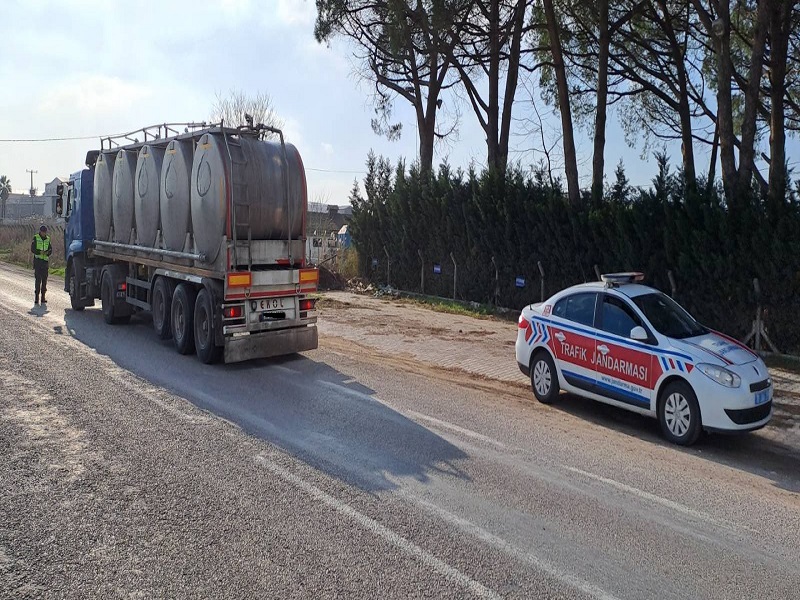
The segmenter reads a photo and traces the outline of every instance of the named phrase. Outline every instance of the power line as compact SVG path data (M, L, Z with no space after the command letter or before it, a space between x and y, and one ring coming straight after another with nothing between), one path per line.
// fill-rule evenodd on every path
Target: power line
M100 139L108 136L78 136L74 137L44 138L16 139L0 139L0 143L22 143L20 142L28 143L43 142L66 141L88 140L93 139Z
M350 174L355 174L359 175L365 173L365 171L359 171L339 170L321 169L309 167L305 167L305 170L310 171L323 172L327 173Z

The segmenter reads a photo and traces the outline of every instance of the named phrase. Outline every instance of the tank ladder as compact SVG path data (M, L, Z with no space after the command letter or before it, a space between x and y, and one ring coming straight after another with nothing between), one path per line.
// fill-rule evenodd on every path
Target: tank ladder
M240 264L239 260L240 252L246 251L248 271L252 271L252 232L250 218L250 204L248 200L248 187L246 183L234 183L238 181L244 181L244 178L236 177L246 166L248 162L244 155L240 141L229 138L227 134L223 128L223 137L231 167L230 177L231 193L231 232L233 239L233 268L238 269ZM247 243L239 241L239 227L247 229ZM246 202L237 202L238 199L244 199Z

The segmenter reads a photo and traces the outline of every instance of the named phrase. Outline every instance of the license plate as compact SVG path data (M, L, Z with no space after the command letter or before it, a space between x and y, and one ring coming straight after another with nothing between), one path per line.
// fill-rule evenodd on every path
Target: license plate
M268 310L272 310L284 308L284 301L289 299L283 298L274 298L272 299L262 299L258 301L257 310L263 311Z
M771 399L771 389L766 389L755 393L754 397L755 405L759 405L763 404L767 402Z

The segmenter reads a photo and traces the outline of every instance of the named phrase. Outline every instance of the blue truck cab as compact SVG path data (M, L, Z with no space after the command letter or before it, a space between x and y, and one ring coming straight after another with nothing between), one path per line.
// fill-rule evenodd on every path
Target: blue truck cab
M87 156L87 168L71 174L67 186L59 191L57 203L57 212L65 218L64 245L66 267L65 278L65 291L69 292L72 298L83 298L83 303L72 308L81 308L94 305L93 300L89 298L85 286L84 270L87 265L87 252L92 245L95 237L95 224L93 200L94 176L94 164L97 152L90 152Z
M74 173L70 177L67 191L66 210L64 214L66 225L64 238L65 248L65 258L68 263L76 253L85 253L94 238L95 232L95 227L93 205L93 193L94 171L89 169L85 169Z

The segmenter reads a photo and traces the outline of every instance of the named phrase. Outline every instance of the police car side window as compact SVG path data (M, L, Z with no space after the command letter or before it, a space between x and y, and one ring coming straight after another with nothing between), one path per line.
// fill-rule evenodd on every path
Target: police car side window
M568 298L563 298L556 303L553 308L552 313L555 316L562 318L566 318L566 314L567 302Z
M602 312L602 330L617 335L628 338L633 328L637 326L642 326L641 320L623 300L606 294L604 298Z
M597 294L593 293L581 293L569 296L558 303L565 303L563 318L588 326L594 326L595 309Z

